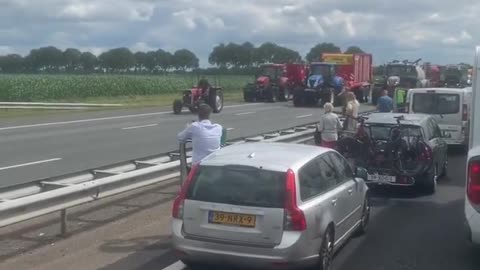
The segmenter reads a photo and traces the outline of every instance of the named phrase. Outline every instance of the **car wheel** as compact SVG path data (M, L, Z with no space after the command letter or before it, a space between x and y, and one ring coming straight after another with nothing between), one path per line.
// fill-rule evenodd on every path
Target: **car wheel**
M334 249L334 245L333 232L330 226L326 231L324 235L319 255L320 255L319 270L330 270L331 265L333 257Z
M428 172L427 177L428 178L424 180L424 188L425 192L429 195L433 194L436 192L437 184L438 169L438 165L435 165L433 169L433 172Z
M370 204L370 199L368 194L367 194L364 201L363 206L362 215L360 225L358 229L358 234L361 235L365 234L367 231L367 229L370 217L370 209L371 211Z

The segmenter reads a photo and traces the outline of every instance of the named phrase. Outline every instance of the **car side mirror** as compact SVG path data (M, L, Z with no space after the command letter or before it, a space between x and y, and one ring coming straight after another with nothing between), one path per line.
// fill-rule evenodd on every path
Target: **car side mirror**
M368 173L366 169L361 167L357 167L355 171L355 177L360 178L364 180L367 180L368 176Z

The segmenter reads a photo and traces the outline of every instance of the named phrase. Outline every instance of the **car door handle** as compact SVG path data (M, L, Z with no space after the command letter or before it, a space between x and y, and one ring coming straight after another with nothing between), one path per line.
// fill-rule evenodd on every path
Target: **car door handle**
M336 205L337 201L337 199L332 199L331 203L333 204L331 205Z

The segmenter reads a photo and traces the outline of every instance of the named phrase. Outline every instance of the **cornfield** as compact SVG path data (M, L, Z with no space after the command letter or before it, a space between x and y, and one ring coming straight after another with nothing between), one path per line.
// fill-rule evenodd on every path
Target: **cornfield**
M197 83L198 76L193 75L0 75L0 101L38 101L61 100L76 98L127 96L158 95L180 93L180 91L188 88ZM217 76L204 76L209 80L212 85L222 86L225 92L240 91L247 82L253 80L253 77L247 76L219 75Z

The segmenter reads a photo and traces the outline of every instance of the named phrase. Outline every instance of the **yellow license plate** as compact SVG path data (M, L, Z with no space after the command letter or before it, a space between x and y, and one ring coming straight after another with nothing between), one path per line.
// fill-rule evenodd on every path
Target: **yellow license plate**
M256 219L257 218L253 215L249 215L232 213L221 212L215 211L209 211L209 223L213 223L227 225L232 225L244 227L255 227Z

